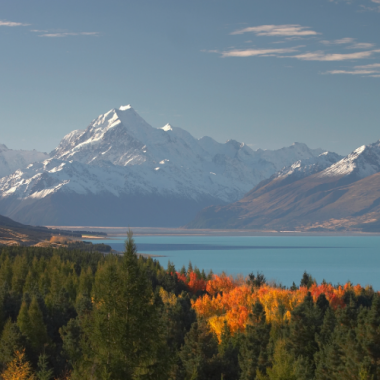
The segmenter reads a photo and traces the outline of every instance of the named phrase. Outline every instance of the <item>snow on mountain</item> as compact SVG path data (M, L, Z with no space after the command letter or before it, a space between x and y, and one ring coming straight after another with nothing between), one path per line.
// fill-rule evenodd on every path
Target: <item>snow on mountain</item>
M270 151L272 150L262 150L260 149L256 151L260 156L263 159L273 163L275 166L277 171L281 170L285 167L289 166L296 162L300 160L304 160L311 159L318 156L325 151L322 149L312 149L308 148L306 144L302 143L295 142L289 147L285 147L278 150Z
M8 149L4 144L0 144L0 178L8 175L19 169L23 168L30 164L30 163L42 161L49 157L48 154L36 151L16 150Z
M318 177L329 177L352 176L357 179L361 179L374 174L380 171L380 140L370 145L364 145L358 148L342 159L319 173Z
M199 194L215 197L225 202L236 200L262 180L269 177L276 171L298 159L314 157L319 151L310 149L304 144L295 143L290 148L283 148L277 151L254 151L244 144L230 139L224 145L208 137L197 139L184 130L168 124L161 128L153 128L140 117L130 105L110 110L93 121L85 130L74 131L64 137L60 144L51 154L52 158L65 161L75 161L93 166L98 166L105 162L109 162L116 166L127 167L122 173L140 177L141 183L132 185L128 180L123 188L123 192L140 191L174 192L194 198ZM137 164L138 169L132 169Z
M299 160L293 163L292 165L285 167L274 175L272 178L280 178L291 177L295 179L300 179L319 172L329 167L337 162L344 157L332 152L327 152L327 151L320 154L316 157L313 157Z
M311 150L304 144L295 143L290 147L275 151L263 150L254 151L245 144L231 139L222 145L209 137L197 139L185 130L168 124L161 128L154 128L139 116L132 107L128 105L113 109L93 120L85 130L76 130L66 135L55 150L51 152L50 157L42 162L32 164L0 180L0 210L6 210L7 216L26 215L33 201L39 201L60 194L60 200L55 207L64 212L64 204L77 196L100 200L105 208L111 196L114 205L122 198L124 203L133 198L141 209L145 204L142 199L149 199L150 205L161 203L171 207L170 199L177 199L180 205L189 202L181 220L186 220L186 212L195 213L209 204L221 204L236 201L260 182L294 161L316 158L321 150ZM34 211L32 219L23 219L22 222L39 222L38 213ZM77 200L78 213L83 201ZM146 209L147 216L153 214ZM167 212L181 212L174 209ZM141 221L148 226L149 221ZM59 223L59 215L55 220Z

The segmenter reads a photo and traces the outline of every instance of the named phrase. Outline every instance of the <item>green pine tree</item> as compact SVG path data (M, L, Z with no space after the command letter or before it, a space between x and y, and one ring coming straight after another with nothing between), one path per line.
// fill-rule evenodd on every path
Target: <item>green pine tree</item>
M53 376L53 370L48 368L48 356L45 354L40 354L38 360L38 370L36 374L38 379L41 380L51 380Z
M6 365L13 360L15 351L21 351L24 343L22 337L21 333L16 323L13 323L9 318L5 324L1 335L0 342L0 370L5 368Z
M28 336L31 346L35 352L40 352L43 348L44 344L48 343L48 338L46 326L43 320L43 316L36 297L33 297L30 305L28 310L29 322L30 330L27 336Z
M267 366L269 365L268 358L268 342L269 344L271 326L266 321L265 311L263 305L257 300L249 317L249 318L245 333L243 336L239 357L239 363L241 370L241 380L255 380L257 371L265 374Z
M126 250L121 264L118 257L109 256L103 266L99 268L95 278L94 291L94 305L92 313L86 319L84 325L84 338L82 346L86 360L81 364L82 368L90 368L97 373L97 376L109 377L115 380L137 378L166 379L167 362L165 342L159 317L158 307L153 294L151 285L148 280L145 272L139 264L136 253L136 247L130 231L126 245ZM76 370L80 372L79 365Z
M210 380L219 380L221 379L223 367L218 354L218 341L216 336L210 329L206 321L200 320L198 322L194 322L190 330L185 337L185 342L181 349L180 357L185 379Z

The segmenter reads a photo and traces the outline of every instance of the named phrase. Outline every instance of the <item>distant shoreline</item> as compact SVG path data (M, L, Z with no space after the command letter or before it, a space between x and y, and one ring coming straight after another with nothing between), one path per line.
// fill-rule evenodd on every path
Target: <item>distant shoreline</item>
M379 236L380 232L341 231L319 231L315 232L305 231L268 231L235 229L237 230L225 229L197 229L175 228L147 227L116 227L82 226L45 226L49 228L76 231L84 230L96 232L104 232L108 235L103 237L86 235L82 238L97 240L107 240L113 237L122 237L126 236L129 229L132 230L135 236Z

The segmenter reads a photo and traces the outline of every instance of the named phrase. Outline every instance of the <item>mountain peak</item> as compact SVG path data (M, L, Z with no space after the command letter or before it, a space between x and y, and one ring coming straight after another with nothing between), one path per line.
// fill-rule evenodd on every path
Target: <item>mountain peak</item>
M125 111L133 108L132 107L129 103L128 105L122 106L119 107L120 112L121 111Z
M165 131L171 131L173 130L171 125L168 123L166 125L158 129L161 129Z

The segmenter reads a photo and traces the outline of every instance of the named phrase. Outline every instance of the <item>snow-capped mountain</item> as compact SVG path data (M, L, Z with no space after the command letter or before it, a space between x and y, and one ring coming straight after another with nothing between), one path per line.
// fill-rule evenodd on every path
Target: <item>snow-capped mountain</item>
M8 175L12 173L18 169L24 168L28 165L34 162L40 162L48 158L49 156L48 154L36 151L36 150L29 151L25 150L16 150L8 149L4 144L0 144L0 178Z
M364 145L358 148L341 160L327 168L318 175L320 177L329 177L352 176L357 179L361 179L374 174L380 171L380 140L370 145Z
M313 231L326 230L334 231L349 230L379 231L380 222L380 141L372 144L360 147L344 158L334 153L326 152L314 157L298 161L276 173L269 179L262 182L245 195L241 200L224 206L220 205L208 207L201 211L193 221L187 225L191 228L241 228L279 230L309 230Z
M184 130L168 124L161 128L153 128L128 105L112 110L98 117L84 130L73 131L64 137L57 148L51 153L50 158L40 163L35 163L0 180L0 212L24 223L72 225L161 225L172 226L184 224L202 208L212 204L224 204L238 200L250 189L282 168L298 160L314 158L320 154L322 150L311 150L304 144L295 143L290 147L274 151L254 151L243 143L231 140L222 145L209 137L197 139Z
M303 160L299 160L293 163L292 165L285 167L272 176L272 178L281 178L292 177L292 179L300 179L319 172L327 168L341 160L344 157L332 152L325 151L316 157L307 158Z

